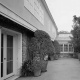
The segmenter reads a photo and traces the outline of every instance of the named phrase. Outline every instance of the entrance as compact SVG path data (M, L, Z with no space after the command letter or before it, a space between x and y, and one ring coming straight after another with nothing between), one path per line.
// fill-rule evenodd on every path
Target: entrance
M11 35L7 35L2 33L1 36L1 78L4 78L2 77L7 78L9 76L13 75L13 64L14 66L13 61L14 63L13 57L13 53L14 49L13 44L13 38L15 38Z
M19 74L19 72L22 65L22 34L15 31L4 28L0 30L0 80L6 80L4 79L12 78L13 75L15 77L13 78L18 77L19 77L20 72Z

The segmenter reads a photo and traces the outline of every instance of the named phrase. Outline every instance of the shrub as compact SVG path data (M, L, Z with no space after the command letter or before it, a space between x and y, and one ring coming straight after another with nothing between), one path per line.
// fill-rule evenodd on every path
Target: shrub
M41 59L40 54L36 54L32 61L32 68L33 72L40 70L41 70Z
M45 56L46 55L52 55L54 52L54 48L51 41L47 39L43 38L40 42L40 50L41 56L42 54L44 58Z
M35 37L39 39L45 38L50 39L50 36L48 35L49 34L44 31L40 30L36 30L34 34Z
M47 70L46 69L47 65L47 61L46 63L44 59L46 55L48 55L52 56L54 53L54 47L51 40L49 35L44 31L40 30L36 30L38 31L35 31L34 35L36 36L32 38L31 39L31 40L28 47L29 56L30 58L29 57L30 60L24 63L22 67L22 75L27 75L27 71L28 71L35 73L33 72L41 70L45 71L43 69Z
M55 49L55 53L54 58L57 59L58 59L58 57L60 53L60 47L58 41L55 40L51 42L53 43Z
M50 37L49 39L44 37L42 38L40 38L41 36L41 34L39 38L39 35L38 37L34 37L32 38L28 48L29 50L30 57L32 60L36 53L37 54L41 54L44 59L45 55L53 56L51 55L53 55L55 51L54 52L54 47L51 40L50 41ZM42 34L41 31L40 33ZM44 31L44 33L45 33L45 32ZM46 35L47 35L47 34L46 33ZM48 34L48 36L49 36L49 35Z
M21 76L31 76L35 73L34 72L41 70L41 60L39 59L41 59L39 54L36 54L34 58L32 59L34 60L29 60L24 62L22 66L21 72Z
M28 47L29 55L29 56L32 61L33 57L37 54L40 54L40 46L39 42L37 38L33 37L30 42Z
M38 41L40 46L40 54L42 54L44 58L45 54L46 55L52 56L53 55L55 51L54 52L54 47L51 40L49 34L48 36L48 32L47 34L46 32L41 30L37 30L37 32L36 30L34 34Z
M22 65L21 72L21 76L29 76L33 75L32 68L31 67L32 61L30 60L27 61L27 59Z
M59 41L54 40L54 43L52 40L53 46L54 44L56 54L60 54L60 46L58 42Z

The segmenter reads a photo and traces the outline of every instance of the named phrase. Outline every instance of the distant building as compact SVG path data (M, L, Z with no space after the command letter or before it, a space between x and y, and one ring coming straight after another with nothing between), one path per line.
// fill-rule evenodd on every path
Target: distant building
M60 46L60 53L62 57L66 56L73 55L74 50L73 47L73 45L69 42L71 41L70 37L72 36L71 33L64 31L62 31L58 33L57 40L59 42Z

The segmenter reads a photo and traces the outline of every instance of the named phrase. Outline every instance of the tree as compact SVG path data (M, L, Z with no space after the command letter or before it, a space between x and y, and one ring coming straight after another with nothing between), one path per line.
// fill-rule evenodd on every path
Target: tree
M73 45L75 53L76 52L80 52L80 17L72 16L74 17L73 20L73 30L71 30L71 33L73 37L71 37L71 42Z

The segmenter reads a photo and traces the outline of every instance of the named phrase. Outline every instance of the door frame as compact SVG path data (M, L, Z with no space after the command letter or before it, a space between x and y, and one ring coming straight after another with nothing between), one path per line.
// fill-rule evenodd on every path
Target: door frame
M5 70L5 69L3 74L5 75L1 78L1 75L0 75L0 80L2 80L5 79L13 75L17 75L18 74L18 70L19 68L22 65L22 34L18 32L6 28L2 28L0 29L0 43L1 43L1 33L4 33L5 35L12 35L13 36L13 47L15 48L13 49L13 62L14 62L13 64L15 65L13 65L13 73L8 75L6 75ZM1 45L0 45L0 74L1 74ZM19 61L19 57L21 58L21 60ZM17 62L16 64L15 62ZM6 64L4 64L6 66ZM17 47L16 44L17 44ZM15 58L15 57L17 57ZM17 66L16 65L17 64ZM20 54L19 54L20 53ZM21 61L21 62L20 62ZM6 62L5 62L6 63Z

